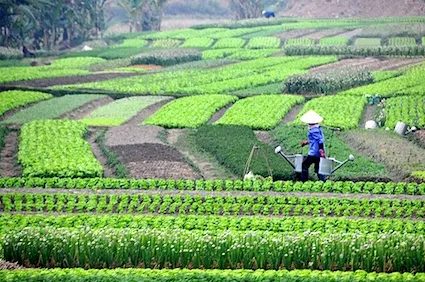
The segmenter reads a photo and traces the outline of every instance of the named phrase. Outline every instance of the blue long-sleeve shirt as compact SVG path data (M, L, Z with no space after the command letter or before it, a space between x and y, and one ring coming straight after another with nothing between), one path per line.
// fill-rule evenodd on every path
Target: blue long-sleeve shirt
M325 142L323 132L321 128L319 127L314 127L309 130L308 135L308 139L310 147L309 148L308 155L313 156L320 157L320 154L319 150L321 146L319 145L323 143L323 150L324 148L324 144Z

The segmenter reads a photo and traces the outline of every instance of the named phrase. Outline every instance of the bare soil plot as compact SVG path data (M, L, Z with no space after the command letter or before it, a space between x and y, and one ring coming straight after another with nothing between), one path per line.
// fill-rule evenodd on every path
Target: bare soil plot
M110 147L124 145L129 145L149 143L153 143L164 144L157 137L160 132L164 130L162 127L157 126L145 125L141 126L127 125L122 126L110 128L106 134L106 145Z
M320 30L304 36L301 37L303 38L307 38L315 40L319 40L323 38L328 37L336 36L336 35L340 36L340 34L344 32L344 29L328 29L324 30Z
M30 87L41 88L48 87L56 85L61 85L76 84L92 82L108 80L118 78L133 77L131 76L143 75L143 73L136 73L123 72L119 73L103 73L84 75L63 77L49 78L33 80L14 82L6 85L13 86L17 86Z
M380 62L379 67L377 70L385 71L390 70L395 70L399 68L413 64L419 63L424 61L425 60L420 58L418 59L391 59L383 61Z
M62 119L68 118L67 119L77 120L81 119L97 108L101 107L114 101L115 100L110 97L106 97L91 102L69 112L61 116Z
M22 169L18 162L17 157L19 142L19 136L18 131L14 130L9 131L5 138L5 145L3 149L0 154L0 177L20 177L22 174Z
M123 145L110 147L117 154L120 161L129 169L130 177L139 178L153 178L196 179L199 177L192 167L186 163L182 155L175 149L162 144L152 143L147 143L143 144Z
M174 99L175 98L170 97L170 98L151 105L145 108L132 118L123 125L136 125L136 126L140 124L147 118L152 115L163 106L165 105Z
M208 122L208 124L211 124L219 120L225 113L233 104L229 104L227 105L219 110L220 111L215 112L213 116L212 116Z

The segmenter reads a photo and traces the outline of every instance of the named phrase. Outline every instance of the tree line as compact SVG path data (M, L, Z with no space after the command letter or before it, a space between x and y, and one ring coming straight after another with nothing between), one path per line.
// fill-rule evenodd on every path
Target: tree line
M21 47L26 45L32 49L43 49L47 50L58 49L65 49L93 38L99 38L106 29L104 10L108 5L116 4L126 11L131 33L152 30L160 30L164 6L168 0L0 0L0 46L13 47ZM261 11L268 2L277 2L269 0L227 0L228 8L233 12L236 19L255 18L261 16Z

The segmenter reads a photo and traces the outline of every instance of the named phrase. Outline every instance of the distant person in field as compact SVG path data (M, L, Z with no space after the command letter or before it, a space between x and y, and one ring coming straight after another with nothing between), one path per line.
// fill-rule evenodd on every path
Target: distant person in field
M266 18L275 17L275 15L273 11L262 11L262 13Z
M326 158L324 144L325 140L323 132L319 124L323 121L323 118L314 111L311 110L306 113L300 118L301 121L308 124L308 129L309 129L307 141L302 141L299 146L303 147L309 144L309 149L308 154L302 164L301 182L304 182L308 180L308 171L310 166L314 163L314 169L318 176L319 180L324 181L327 179L324 175L319 174L319 166L321 158Z

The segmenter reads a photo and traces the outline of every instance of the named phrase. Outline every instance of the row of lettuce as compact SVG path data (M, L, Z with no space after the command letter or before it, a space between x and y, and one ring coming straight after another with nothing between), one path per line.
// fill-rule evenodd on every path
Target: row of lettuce
M0 207L2 212L31 212L84 213L88 212L105 213L145 213L167 215L179 214L184 215L228 215L237 216L241 215L250 216L336 216L372 218L424 218L424 200L402 199L332 198L286 196L251 195L241 196L223 196L217 193L210 196L202 196L198 193L183 193L176 195L171 192L163 192L159 195L139 194L86 194L82 193L78 195L53 191L49 194L3 193L0 197Z
M7 282L14 282L27 281L31 282L40 281L83 281L102 282L114 280L119 277L121 281L156 281L161 282L165 281L170 282L176 281L180 282L185 281L218 282L228 280L237 282L272 281L279 281L294 282L298 281L313 282L320 282L333 281L344 282L377 281L381 282L388 281L410 281L414 282L419 281L424 281L424 275L421 273L416 274L404 273L368 273L364 271L347 272L335 271L322 271L300 270L289 271L285 270L278 271L268 270L258 270L254 271L250 270L216 270L162 269L164 270L132 269L98 270L70 269L58 269L42 270L33 269L29 270L7 271L0 271L0 280Z

